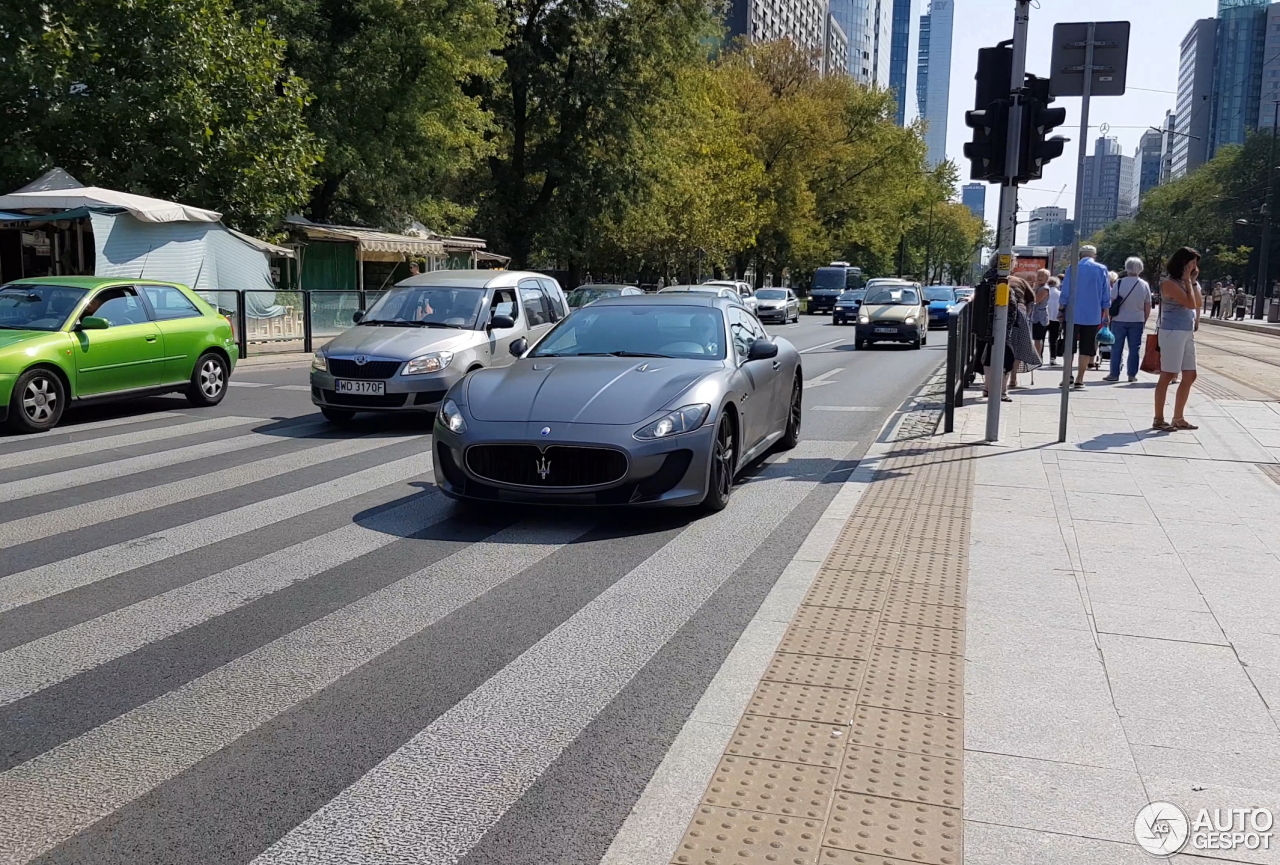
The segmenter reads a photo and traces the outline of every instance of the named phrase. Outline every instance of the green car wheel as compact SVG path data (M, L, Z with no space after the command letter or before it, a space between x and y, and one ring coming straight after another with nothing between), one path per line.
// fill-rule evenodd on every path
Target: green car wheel
M50 369L40 367L26 371L17 379L10 402L8 420L9 427L17 432L26 433L42 432L54 427L60 419L66 404L66 392L60 377Z

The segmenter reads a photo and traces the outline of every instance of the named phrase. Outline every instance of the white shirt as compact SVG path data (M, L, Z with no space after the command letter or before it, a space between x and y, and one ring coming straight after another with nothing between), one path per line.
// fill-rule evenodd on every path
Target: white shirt
M1111 289L1111 298L1113 302L1118 298L1123 297L1125 301L1119 313L1115 316L1113 320L1124 322L1145 322L1145 311L1152 298L1151 289L1146 281L1136 277L1124 276L1119 279Z
M1049 303L1048 307L1050 311L1050 319L1053 320L1057 313L1060 303L1060 288L1050 285L1049 287Z

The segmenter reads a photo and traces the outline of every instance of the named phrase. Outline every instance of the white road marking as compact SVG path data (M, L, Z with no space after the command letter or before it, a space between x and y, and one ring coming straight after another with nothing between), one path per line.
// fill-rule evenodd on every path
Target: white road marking
M805 388L819 387L836 383L829 378L843 371L844 371L844 368L836 368L804 381Z
M311 387L308 385L279 385L274 387L276 389L298 391L310 391Z
M235 380L237 381L230 381L226 384L231 387L251 388L266 387L271 387L272 385L268 383L245 381Z
M77 441L14 453L5 457L4 468L12 468L89 454L104 455L113 449L256 423L263 423L265 419L253 417L223 416L182 424L151 428L131 433L125 433L81 441Z
M873 412L880 411L882 407L872 406L811 406L808 410L817 411L840 412Z
M800 351L801 354L816 351L822 348L839 343L846 342L846 338L840 338L815 346L801 350Z
M158 412L110 419L80 424L71 424L40 433L9 436L0 441L0 446L24 443L50 436L65 434L72 434L104 428L145 422L182 416L178 413L172 412Z

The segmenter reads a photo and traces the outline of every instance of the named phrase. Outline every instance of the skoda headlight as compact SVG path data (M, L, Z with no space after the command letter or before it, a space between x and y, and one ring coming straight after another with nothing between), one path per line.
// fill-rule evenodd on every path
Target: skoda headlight
M870 320L868 316L860 316L859 321L860 324L869 324Z
M701 427L709 414L710 408L709 404L695 404L677 409L646 425L634 433L634 437L639 440L655 440L693 431Z
M916 316L907 316L905 319L905 324L910 325L916 323Z
M327 371L327 362L325 356L321 351L318 350L314 352L311 368L314 370Z
M403 375L428 374L438 372L448 367L451 363L454 355L448 351L441 351L422 355L409 360L403 371Z
M452 399L446 398L442 403L437 413L437 421L450 431L454 433L460 433L466 430L466 425L464 417L456 404Z

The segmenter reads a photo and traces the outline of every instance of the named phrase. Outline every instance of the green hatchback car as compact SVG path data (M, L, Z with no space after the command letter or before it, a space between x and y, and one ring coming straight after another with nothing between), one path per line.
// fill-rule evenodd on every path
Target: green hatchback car
M174 283L97 277L44 277L17 280L0 286L0 419L16 432L39 432L55 427L70 402L81 404L182 391L194 406L213 406L221 401L239 354L229 321L187 287Z

